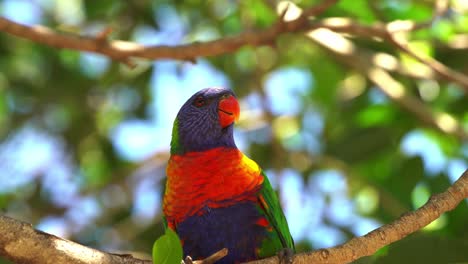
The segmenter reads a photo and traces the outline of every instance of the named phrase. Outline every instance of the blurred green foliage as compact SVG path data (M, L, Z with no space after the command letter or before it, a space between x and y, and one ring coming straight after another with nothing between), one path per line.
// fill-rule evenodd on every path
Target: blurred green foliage
M133 69L99 56L86 60L87 55L75 51L50 48L0 32L0 137L2 142L0 156L0 207L8 214L42 227L47 227L68 238L96 248L145 252L149 257L154 240L163 233L159 207L150 220L135 213L137 197L143 193L144 186L156 191L161 198L167 152L158 152L144 160L128 160L118 152L112 134L118 125L127 120L152 120L159 106L152 105L159 95L152 85L158 64L136 59L137 67ZM355 205L354 209L357 214L382 224L390 222L401 214L422 205L430 194L445 190L468 165L468 143L430 127L387 97L357 69L350 68L330 52L300 34L287 34L280 37L275 46L245 47L236 52L204 59L227 77L232 87L243 102L259 97L262 107L261 114L246 109L237 130L247 139L246 152L264 168L280 176L285 169L291 169L301 175L302 186L312 186L319 172L331 169L344 175L347 187L344 196ZM113 28L112 39L136 40L138 33L148 29L159 33L179 22L183 31L159 36L160 44L178 44L209 40L270 26L277 20L276 1L257 0L236 2L227 0L191 1L106 1L70 0L68 6L55 1L30 1L41 12L40 23L65 33L95 34L108 25ZM362 259L356 263L458 263L467 261L468 222L468 205L463 201L456 209L419 233L383 249L375 256ZM450 11L427 27L410 34L410 45L422 54L430 56L459 71L468 73L468 6L464 0L452 1ZM347 17L366 24L404 19L420 22L432 18L434 0L394 0L358 1L344 0L318 17ZM423 79L396 73L395 78L404 84L406 91L434 111L448 112L468 132L468 99L457 84L439 80L432 76ZM11 159L20 147L30 159L27 164L42 158L21 145L37 143L24 141L26 131L31 128L45 134L61 147L52 165L70 167L67 188L49 179L44 169L22 172L23 161ZM285 69L294 69L305 73L312 78L290 106L299 110L280 114L273 111L281 96L266 86L273 73ZM403 67L419 71L420 64L385 41L350 38L362 51L388 53L397 58ZM356 234L349 225L336 223L323 208L317 208L320 221L348 239ZM317 248L320 244L304 235L297 248L302 251ZM190 63L179 61L173 75L181 77ZM292 1L301 8L311 7L319 1ZM325 208L332 205L333 197L324 193ZM414 138L420 151L405 147ZM2 0L0 4L0 12L4 12L11 1ZM316 226L311 224L303 231L313 233ZM170 14L177 14L177 22L170 19ZM303 193L311 192L310 187L303 187ZM301 206L310 203L300 199ZM169 85L160 89L176 89ZM286 192L281 199L289 199ZM15 184L6 184L14 178ZM146 208L151 213L156 208ZM71 187L73 196L68 198Z

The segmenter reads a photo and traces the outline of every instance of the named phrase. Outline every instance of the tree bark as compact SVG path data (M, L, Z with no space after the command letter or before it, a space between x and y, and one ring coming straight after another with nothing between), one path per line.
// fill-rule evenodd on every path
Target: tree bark
M36 264L114 264L118 263L123 264L149 264L153 261L137 259L129 255L119 255L104 252L84 246L74 242L51 235L41 231L35 230L30 224L22 222L6 216L0 215L0 255L15 263Z
M453 209L468 196L468 170L466 170L456 182L443 193L434 195L420 208L414 211L406 213L393 222L383 226L361 237L357 237L339 246L294 255L294 264L309 263L348 263L362 257L372 255L379 249L403 238L427 225L444 213ZM29 224L4 216L0 216L0 255L16 263L42 264L47 263L62 264L82 264L86 263L97 264L151 264L150 260L137 259L130 255L121 255L104 252L36 230ZM268 264L279 263L277 257L272 257L248 263L251 264Z

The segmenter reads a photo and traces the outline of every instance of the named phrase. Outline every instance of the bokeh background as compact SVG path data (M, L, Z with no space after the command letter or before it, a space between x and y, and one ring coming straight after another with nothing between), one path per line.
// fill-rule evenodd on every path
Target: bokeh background
M207 58L198 58L196 63L167 60L151 61L135 59L137 66L133 69L100 55L47 47L0 32L0 206L2 213L31 223L38 229L96 248L111 251L136 251L150 254L152 243L163 231L161 220L161 203L172 123L179 108L195 91L210 86L232 87L240 99L242 114L234 134L238 147L262 166L279 194L294 238L300 251L333 246L370 231L425 203L431 194L442 191L455 181L468 166L468 143L458 137L444 133L430 127L386 96L358 70L348 67L319 45L299 34L283 35L275 46L245 47L234 53ZM210 40L272 25L277 18L278 2L263 0L170 1L4 0L0 2L0 15L27 25L43 24L64 33L95 35L109 25L114 30L110 38L129 40L148 45L171 45ZM375 256L363 259L359 263L444 263L468 260L468 203L462 202L458 207L410 237L379 251ZM468 73L468 2L452 0L449 12L428 27L413 34L410 39L423 52L462 72ZM432 18L434 1L422 0L342 0L321 17L348 17L365 24L403 19L422 21ZM444 111L468 133L468 98L456 84L438 80L434 77L416 78L403 74L395 74L408 93L435 112ZM400 67L417 71L421 65L385 42L353 38L354 44L364 50L389 54L400 62ZM293 8L310 7L318 1L298 0L291 2Z

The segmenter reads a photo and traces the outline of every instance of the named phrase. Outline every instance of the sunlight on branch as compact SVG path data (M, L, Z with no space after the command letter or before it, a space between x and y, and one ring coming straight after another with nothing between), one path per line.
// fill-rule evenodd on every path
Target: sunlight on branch
M373 63L382 68L388 70L397 70L398 66L398 61L394 56L384 53L379 53L376 53L372 58Z
M77 260L84 260L88 263L98 263L102 262L103 263L105 258L105 254L89 248L83 247L77 247L73 242L73 244L68 241L64 240L57 239L52 242L56 245L53 246L59 251L63 252L64 254Z
M415 22L411 20L398 20L391 22L386 25L386 28L388 32L393 33L403 31L410 31L414 29L415 27Z
M390 97L395 98L400 98L404 96L405 94L405 90L403 86L398 82L395 81L388 73L381 69L374 67L372 67L369 71L368 73L369 77L377 83L383 83L387 84L383 86L387 89L383 89Z
M327 46L335 52L341 54L350 54L354 53L355 49L354 44L350 41L339 34L332 31L324 28L319 28L321 29L314 30L307 33L307 36L322 44Z
M441 130L442 130L448 133L457 131L458 126L457 121L450 115L446 113L437 113L435 117L437 123Z
M324 25L334 27L342 27L351 26L353 22L352 20L348 18L334 17L335 18L331 18L323 19L322 21Z
M280 1L277 6L277 13L282 15L285 11L284 18L283 16L284 21L291 21L296 19L300 17L302 13L302 9L295 4L291 1Z

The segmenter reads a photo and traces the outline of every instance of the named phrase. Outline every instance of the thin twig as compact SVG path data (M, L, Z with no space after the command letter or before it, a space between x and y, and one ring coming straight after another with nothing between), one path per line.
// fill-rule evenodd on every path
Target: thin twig
M436 72L439 76L447 81L450 81L459 84L466 94L468 91L468 76L460 72L454 70L448 67L442 63L430 57L424 57L410 49L408 45L404 43L397 38L396 38L394 34L389 34L388 40L396 47L412 57L421 63L426 65Z
M418 99L406 92L404 86L390 75L387 70L375 64L366 53L357 47L350 41L339 34L327 29L318 29L320 30L310 32L307 36L312 40L333 53L336 58L356 69L360 72L376 85L376 88L381 90L385 94L404 109L415 116L425 124L446 134L451 135L463 141L468 139L468 134L462 126L452 117L448 114L443 112L435 113L431 109ZM328 41L333 38L335 41Z
M433 58L429 57L424 57L411 50L408 46L400 33L415 30L419 28L420 24L409 23L411 21L402 21L385 24L376 24L368 26L364 25L352 20L344 18L329 18L315 23L314 28L324 28L329 29L335 32L354 35L372 39L386 40L390 44L427 66L441 79L458 84L459 84L465 93L468 93L468 76L450 68Z
M391 22L386 24L378 23L368 26L363 25L353 20L340 18L331 18L316 22L314 27L319 28L326 28L341 33L356 35L368 38L374 38L388 41L388 43L412 57L423 64L429 67L442 79L459 84L465 93L468 93L468 76L449 67L431 57L423 57L409 48L406 38L401 33L413 31L425 28L431 25L438 19L446 14L449 8L449 0L436 0L434 7L434 12L431 18L427 21L416 23L412 21L399 21Z
M228 254L228 249L226 248L224 248L213 254L204 260L194 261L194 264L212 264L216 262L224 257Z

